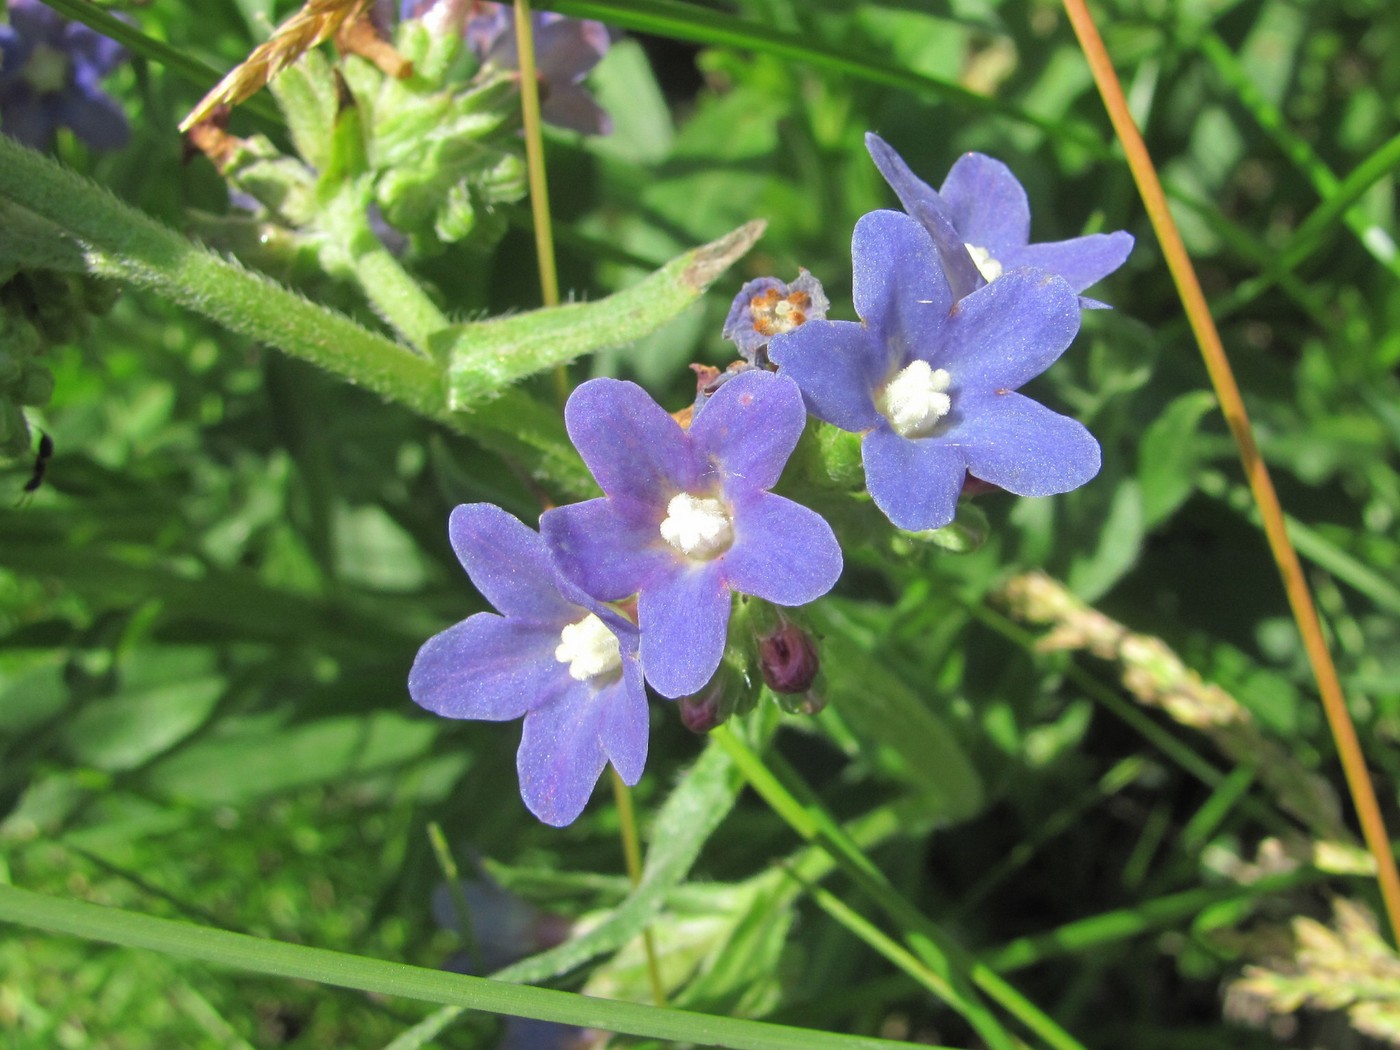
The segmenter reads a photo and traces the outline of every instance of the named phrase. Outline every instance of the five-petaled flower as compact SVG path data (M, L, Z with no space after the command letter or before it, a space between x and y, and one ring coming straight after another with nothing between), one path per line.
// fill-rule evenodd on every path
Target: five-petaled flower
M765 350L773 336L791 331L807 321L824 319L831 306L819 280L804 268L790 285L774 277L760 277L745 283L733 301L722 330L722 337L735 343L741 355L748 363L762 367L767 363Z
M530 811L549 825L566 826L580 814L608 760L627 784L635 784L644 768L648 741L648 716L635 627L621 615L588 597L557 575L540 535L492 504L456 506L450 517L449 532L454 550L475 586L502 615L480 612L434 636L421 647L410 673L409 692L418 705L450 718L502 721L525 716L517 763L522 796Z
M1135 239L1125 231L1089 235L1058 242L1030 243L1030 212L1027 196L1020 182L1003 163L980 153L966 153L955 162L941 188L937 191L914 175L902 158L876 134L868 133L865 141L875 163L908 212L923 224L937 244L954 296L959 299L1016 268L1032 267L1064 278L1075 292L1081 292L1119 268L1130 253ZM1100 309L1106 305L1090 298L1081 298L1081 306Z
M100 82L127 54L120 45L85 25L64 20L40 0L8 0L9 24L0 24L0 131L40 151L52 148L59 127L68 127L93 149L106 150L121 148L129 138L129 126L120 105L101 90Z
M789 379L756 369L734 377L709 399L686 431L636 384L605 378L585 382L571 395L565 411L568 433L606 496L546 511L540 527L561 574L599 601L616 601L637 593L642 662L647 680L662 694L673 698L700 691L721 663L734 591L782 605L793 606L816 600L834 585L843 567L840 548L828 524L814 511L768 491L777 481L804 428L805 414L799 390Z
M1014 269L959 300L950 289L932 239L919 221L896 211L875 211L858 221L853 238L854 303L862 322L812 321L770 342L769 356L801 389L812 414L842 429L863 434L862 455L869 495L896 526L913 532L950 524L967 473L1019 495L1042 496L1068 491L1090 480L1100 469L1100 446L1080 423L1055 413L1014 391L1055 362L1079 330L1079 298L1064 279L1031 269Z

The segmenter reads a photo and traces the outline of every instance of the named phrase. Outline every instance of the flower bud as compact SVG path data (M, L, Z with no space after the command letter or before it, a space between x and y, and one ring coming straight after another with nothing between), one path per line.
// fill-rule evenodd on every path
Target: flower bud
M678 700L680 717L684 725L694 733L704 734L722 724L732 715L745 713L752 708L756 700L757 686L742 658L741 651L734 646L727 650L719 669L702 690Z
M804 629L783 618L774 632L760 638L758 642L759 666L764 681L776 694L803 694L811 687L820 669L819 657L814 640Z

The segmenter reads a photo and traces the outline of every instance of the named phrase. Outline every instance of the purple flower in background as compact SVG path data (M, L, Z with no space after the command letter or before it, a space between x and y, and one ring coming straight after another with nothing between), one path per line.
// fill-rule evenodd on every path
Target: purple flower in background
M604 56L612 43L608 30L600 21L572 19L552 12L532 13L532 23L536 70L541 86L541 113L546 122L587 134L608 135L612 129L612 119L593 99L582 85L583 78ZM400 0L401 18L418 17L430 22L435 19L460 23L465 12L465 23L460 30L484 67L518 71L519 61L513 10L510 5L481 0ZM447 20L442 13L450 10L455 17Z
M722 336L736 344L743 358L751 364L764 365L767 360L765 350L772 337L792 330L809 320L825 319L830 304L820 282L803 268L791 285L771 277L761 277L746 283L735 298L723 327Z
M1079 327L1079 298L1062 278L1029 269L1012 270L958 301L952 294L932 240L919 221L896 211L875 211L859 219L853 237L853 299L862 322L816 321L774 339L768 351L781 372L797 382L812 414L847 431L863 433L862 457L871 498L896 526L914 532L950 524L967 473L1021 496L1042 496L1069 491L1094 477L1100 466L1100 446L1082 425L1013 392L1052 364L1070 344Z
M459 916L456 896L447 883L438 885L432 894L431 909L435 922L444 929L461 932L467 926L479 958L480 975L487 975L518 960L561 944L571 936L574 922L565 916L540 910L490 879L485 877L459 881L459 887L468 914ZM472 962L464 953L453 958L446 968L461 973L478 973Z
M126 145L130 126L118 103L100 89L100 82L127 54L119 44L80 23L65 21L39 0L8 0L9 24L0 26L0 130L27 145L42 150L52 149L58 128L67 126L93 149L110 150Z
M733 592L749 594L783 606L803 605L825 594L839 578L843 558L833 532L819 514L770 492L804 429L805 415L799 390L789 379L752 369L725 383L695 416L687 432L635 383L596 378L575 389L564 412L570 436L606 496L545 512L540 528L562 574L598 600L613 601L638 593L642 660L647 680L663 695L674 698L699 691L715 672L723 655Z
M620 615L590 599L557 576L540 536L499 508L487 503L457 506L450 516L449 531L454 551L477 589L502 615L478 613L431 638L418 653L410 673L409 691L416 704L449 718L503 721L525 716L517 762L522 796L530 811L549 825L564 826L579 816L609 759L627 784L638 782L647 754L648 718L644 685L638 661L638 631Z
M899 155L878 136L868 132L865 142L874 162L907 211L925 225L938 247L955 297L959 299L1016 268L1031 267L1064 278L1075 292L1081 292L1118 269L1131 252L1135 239L1125 231L1076 237L1065 241L1030 244L1030 212L1027 196L1021 184L1003 163L980 153L968 153L957 159L938 192L915 176ZM1080 304L1087 308L1103 308L1107 305L1084 297Z
M572 934L574 922L564 916L539 910L493 881L485 878L460 881L459 886L468 915L457 915L457 897L446 883L438 886L431 897L434 920L445 929L462 931L465 924L478 952L481 974L487 975L518 960L562 944ZM601 1043L600 1033L565 1024L514 1017L506 1018L504 1034L495 1050L583 1050ZM466 953L459 953L443 968L460 973L478 973Z

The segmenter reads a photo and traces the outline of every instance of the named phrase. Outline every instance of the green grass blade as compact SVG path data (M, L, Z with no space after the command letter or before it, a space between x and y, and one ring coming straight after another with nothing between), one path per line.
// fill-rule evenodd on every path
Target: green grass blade
M71 900L63 900L0 884L0 919L17 925L227 966L267 975L304 980L368 992L646 1037L745 1050L875 1050L912 1044L874 1038L856 1037L636 1004L608 1001L561 991L517 985L277 941Z
M1283 114L1258 89L1227 44L1213 31L1201 38L1200 48L1225 84L1233 90L1240 101L1285 156L1309 178L1320 197L1327 202L1339 191L1340 181L1307 141L1291 130ZM1385 232L1369 221L1364 213L1355 207L1348 206L1341 216L1364 247L1395 276L1400 280L1400 256L1394 243Z
M1071 141L1100 159L1111 153L1099 134L1083 124L1067 124L1043 118L1023 108L971 90L955 82L902 69L890 63L829 48L800 35L771 26L753 23L716 10L670 0L544 0L535 6L575 17L595 19L618 27L711 46L730 47L765 54L924 97L935 97L975 111L1000 114L1034 127L1059 140Z
M1128 939L1153 930L1183 922L1209 907L1226 902L1280 893L1330 878L1327 872L1308 868L1261 879L1251 884L1193 889L1069 923L1045 933L1016 939L982 956L985 964L1000 973L1013 972L1050 959L1083 952Z

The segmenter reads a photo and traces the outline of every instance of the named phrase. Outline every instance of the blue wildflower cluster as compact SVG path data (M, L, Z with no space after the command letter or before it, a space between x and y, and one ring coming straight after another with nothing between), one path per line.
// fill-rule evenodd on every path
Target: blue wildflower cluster
M409 677L410 694L418 704L448 717L525 721L517 763L524 801L542 821L566 825L580 813L607 761L629 785L640 777L648 748L647 683L664 698L682 698L682 716L694 729L710 728L739 707L728 694L744 688L747 670L735 649L750 653L765 683L777 693L807 697L789 710L815 710L816 642L791 615L773 610L742 618L751 634L746 651L732 638L736 594L757 608L802 606L829 592L842 573L842 550L830 525L815 512L773 491L811 417L859 437L868 496L898 529L921 532L950 525L969 479L1027 497L1064 493L1093 479L1100 467L1100 446L1082 425L1016 392L1061 356L1078 332L1081 310L1103 305L1078 294L1122 264L1133 243L1125 232L1030 245L1027 195L1005 166L978 153L961 157L938 192L919 180L889 146L872 134L867 146L907 212L875 211L858 220L853 237L853 299L860 323L825 319L830 304L818 280L804 271L792 284L768 277L747 283L736 298L722 331L743 357L726 371L700 368L699 394L687 428L632 382L596 378L575 389L564 411L569 435L604 494L598 498L545 511L538 534L493 505L458 506L449 522L453 547L475 585L499 612L474 615L425 643Z
M40 0L7 0L8 24L0 24L0 130L34 149L51 150L59 128L66 127L93 149L110 150L126 145L130 129L120 105L102 90L99 82L127 57L122 46L80 23L65 21Z

